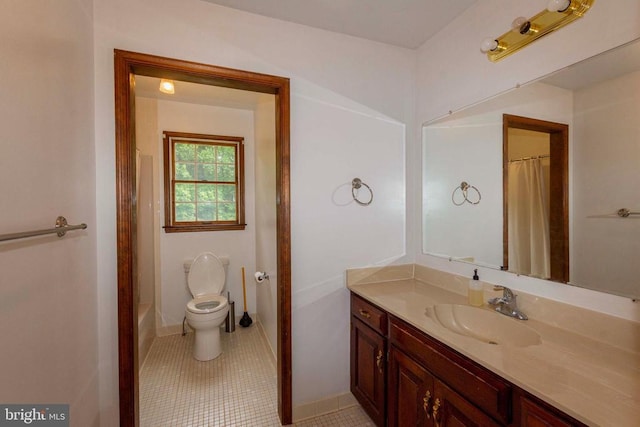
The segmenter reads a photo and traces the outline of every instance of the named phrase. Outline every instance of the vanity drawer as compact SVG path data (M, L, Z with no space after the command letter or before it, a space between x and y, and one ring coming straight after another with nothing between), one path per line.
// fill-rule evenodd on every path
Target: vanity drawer
M381 335L386 336L387 330L387 313L367 301L352 293L351 302L351 311L353 316L354 316L372 328Z
M510 384L494 374L465 357L401 320L390 315L389 337L390 343L421 364L433 374L470 402L501 423L506 425L511 422L512 388Z

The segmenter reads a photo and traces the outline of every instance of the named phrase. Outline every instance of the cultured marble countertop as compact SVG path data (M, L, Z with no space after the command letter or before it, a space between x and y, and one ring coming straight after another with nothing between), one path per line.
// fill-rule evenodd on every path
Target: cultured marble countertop
M467 297L411 278L373 283L348 284L349 289L388 312L416 327L509 381L588 425L595 426L640 426L640 354L629 349L635 347L620 348L609 343L596 340L586 334L582 334L537 320L529 312L530 320L522 321L541 336L541 344L524 347L516 347L508 345L492 345L454 333L436 323L426 315L426 308L440 303L467 304Z

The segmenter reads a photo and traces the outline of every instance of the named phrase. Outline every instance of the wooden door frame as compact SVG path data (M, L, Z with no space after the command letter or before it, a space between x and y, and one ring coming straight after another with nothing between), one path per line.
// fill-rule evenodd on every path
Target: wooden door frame
M551 280L559 282L568 283L569 279L569 227L568 172L568 125L559 123L512 115L504 114L503 119L503 264L502 269L508 270L508 202L507 198L508 190L508 128L514 128L535 131L550 134L550 155L551 160L550 173L550 217L555 219L550 224Z
M150 55L114 49L116 182L118 294L118 334L120 427L139 426L138 387L137 307L134 303L135 241L135 133L134 74L158 77L257 92L275 94L276 104L277 257L278 272L277 297L277 351L278 411L282 424L290 424L292 420L291 288L290 183L290 84L287 78Z

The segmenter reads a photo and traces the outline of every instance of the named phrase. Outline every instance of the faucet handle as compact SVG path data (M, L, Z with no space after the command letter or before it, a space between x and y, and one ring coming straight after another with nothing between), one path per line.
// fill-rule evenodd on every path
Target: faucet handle
M502 298L507 301L513 300L515 299L517 295L513 293L513 291L509 288L504 286L498 285L497 285L492 288L496 291L501 290L503 291L503 296Z

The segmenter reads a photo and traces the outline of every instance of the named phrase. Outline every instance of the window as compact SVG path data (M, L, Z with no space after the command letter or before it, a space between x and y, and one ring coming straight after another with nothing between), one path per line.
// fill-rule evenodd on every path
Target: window
M227 230L241 230L245 229L244 218L244 165L243 138L239 137L172 132L165 131L163 135L164 141L165 220L165 232L181 232Z

